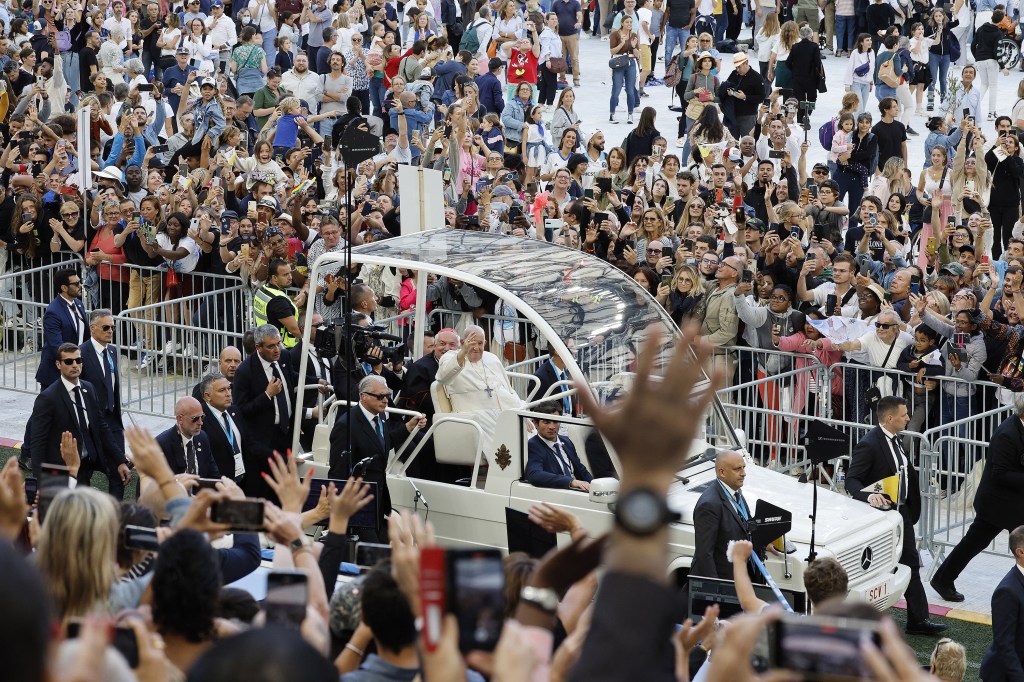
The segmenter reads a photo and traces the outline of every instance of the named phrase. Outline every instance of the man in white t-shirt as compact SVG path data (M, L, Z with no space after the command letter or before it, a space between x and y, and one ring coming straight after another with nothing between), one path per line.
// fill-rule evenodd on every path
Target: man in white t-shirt
M584 171L581 184L584 190L593 187L594 179L598 173L608 168L607 157L604 150L605 146L605 137L602 131L596 130L591 135L587 145L586 155L588 162L587 169Z
M131 22L125 15L125 3L121 0L115 0L111 7L113 15L105 20L101 26L110 34L114 27L120 27L124 32L126 43L131 44L133 35Z
M639 29L638 34L640 50L640 73L637 83L641 98L650 96L644 91L647 78L653 71L651 47L654 37L651 26L653 15L652 11L649 7L651 0L638 0L636 12Z

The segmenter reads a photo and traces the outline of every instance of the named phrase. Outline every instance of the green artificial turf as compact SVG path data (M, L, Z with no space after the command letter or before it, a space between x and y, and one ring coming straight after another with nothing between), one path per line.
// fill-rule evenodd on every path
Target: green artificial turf
M138 475L132 471L131 479L125 487L124 500L135 502L137 496ZM0 446L0 468L12 457L17 457L21 449L4 446ZM106 492L108 487L106 477L99 473L95 473L91 482L91 486L101 491ZM23 468L22 473L26 475L31 474Z

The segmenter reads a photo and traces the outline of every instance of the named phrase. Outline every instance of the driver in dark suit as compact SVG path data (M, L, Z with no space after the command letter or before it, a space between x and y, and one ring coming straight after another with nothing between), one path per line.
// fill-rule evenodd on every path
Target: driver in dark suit
M980 666L980 678L989 682L1000 682L1024 679L1024 525L1010 532L1009 545L1016 562L996 587L991 599L993 641L986 651Z
M1011 530L1024 525L1024 505L1019 492L1024 489L1024 464L1021 460L1021 454L1024 450L1024 400L1018 400L1015 405L1015 414L1004 421L993 433L987 452L987 458L981 480L974 498L975 518L964 536L940 566L932 578L931 584L944 600L956 602L964 601L964 596L955 589L955 581L971 560L987 547L1002 530Z
M416 427L423 428L426 424L426 419L422 414L413 417L403 424L400 420L387 418L385 411L390 397L390 392L386 380L377 374L363 378L358 385L359 403L346 414L339 416L332 430L330 438L329 478L345 480L352 474L354 469L362 469L362 475L366 481L377 484L377 526L373 528L360 528L356 531L363 542L379 542L388 537L382 521L391 511L391 503L386 480L386 469L389 451L399 447ZM351 437L351 449L349 453L349 441ZM366 464L357 466L366 459Z
M701 495L694 509L695 551L690 574L728 580L732 580L733 568L726 555L728 542L748 539L747 522L752 512L741 491L745 478L745 461L742 455L735 451L721 451L716 456L716 479Z
M895 504L903 520L902 551L899 562L911 568L911 579L905 595L908 615L906 630L908 634L935 635L947 629L946 625L929 621L928 602L920 577L920 558L916 546L914 527L921 514L921 496L918 473L904 451L899 435L906 427L910 419L905 398L887 396L879 400L875 409L879 425L867 433L853 448L846 484L847 491L851 496L876 508L888 509ZM865 487L897 474L902 470L907 474L902 477L897 500L891 500L880 492L863 491Z

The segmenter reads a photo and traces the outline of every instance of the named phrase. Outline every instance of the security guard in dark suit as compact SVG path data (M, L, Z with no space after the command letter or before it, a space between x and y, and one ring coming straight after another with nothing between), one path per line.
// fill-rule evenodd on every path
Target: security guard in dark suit
M908 634L937 635L948 627L928 620L928 602L919 574L921 562L916 546L914 527L921 514L921 494L917 470L904 451L899 435L906 427L910 419L906 400L896 396L888 396L880 399L875 407L879 425L870 431L854 446L846 482L847 491L851 496L876 508L889 509L895 505L903 520L903 546L899 562L911 568L911 579L905 595L908 617L906 630ZM884 494L863 490L872 484L897 474L901 475L897 500L891 500Z

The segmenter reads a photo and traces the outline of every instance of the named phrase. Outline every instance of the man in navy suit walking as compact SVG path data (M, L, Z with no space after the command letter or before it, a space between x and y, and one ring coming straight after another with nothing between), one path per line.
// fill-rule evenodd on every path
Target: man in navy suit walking
M89 336L89 327L84 306L81 301L82 280L76 269L58 270L54 277L54 284L59 293L48 306L44 314L43 323L44 330L40 364L34 377L44 390L59 378L60 374L57 369L57 349L64 343L72 343L79 347Z
M529 440L526 474L527 479L532 485L550 488L566 488L588 492L593 477L578 457L571 439L559 434L560 421L540 418L536 420L538 433ZM559 401L549 401L537 406L534 411L543 414L562 416L562 407Z
M90 338L79 346L83 360L81 378L93 386L100 411L111 434L111 438L124 454L124 431L121 408L121 384L119 370L119 357L116 349L112 343L114 326L114 321L111 311L107 309L95 309L90 314ZM110 476L110 494L119 499L123 496L123 487L118 476Z
M1016 562L996 587L991 599L993 641L985 653L979 671L981 679L987 682L1008 682L1012 680L1024 680L1024 595L1024 526L1019 526L1009 534L1009 545Z

